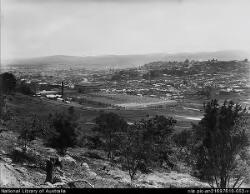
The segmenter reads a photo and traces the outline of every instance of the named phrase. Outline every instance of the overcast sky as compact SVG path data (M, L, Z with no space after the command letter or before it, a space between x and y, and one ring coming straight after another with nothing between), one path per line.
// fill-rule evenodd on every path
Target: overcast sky
M165 52L167 53L230 50L230 49L250 51L250 0L131 0L16 0L1 0L1 54L3 59L21 58L52 55L75 55L80 56L114 54L135 54Z

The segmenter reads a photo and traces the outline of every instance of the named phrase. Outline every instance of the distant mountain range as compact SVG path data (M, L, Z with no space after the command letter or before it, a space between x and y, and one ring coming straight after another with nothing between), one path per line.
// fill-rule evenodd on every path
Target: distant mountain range
M76 66L80 66L87 69L95 69L118 68L125 68L132 67L141 66L147 63L155 61L184 61L185 59L194 60L204 60L215 59L227 61L232 60L242 60L249 57L250 54L245 52L239 51L218 51L214 52L187 53L168 54L162 53L151 54L133 55L114 55L92 56L85 57L77 56L73 56L59 55L40 57L24 59L18 59L6 62L7 64L26 65L44 65L48 66L59 65L68 65L73 67Z

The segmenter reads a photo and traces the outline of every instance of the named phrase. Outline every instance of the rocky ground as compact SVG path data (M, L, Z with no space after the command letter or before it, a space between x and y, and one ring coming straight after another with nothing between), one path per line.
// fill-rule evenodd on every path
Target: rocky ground
M123 171L120 165L111 163L105 158L105 153L97 150L90 150L82 148L74 148L68 150L66 156L62 157L62 173L55 184L45 183L46 175L44 168L46 159L56 155L56 150L44 146L41 140L34 140L26 152L31 157L25 160L20 160L17 153L20 153L21 149L17 139L18 134L12 131L5 130L0 133L0 187L77 187L84 188L88 187L101 188L126 188L130 187L151 188L182 187L209 187L209 185L200 181L186 173L181 173L173 171L162 170L160 169L148 174L144 174L138 173L135 181L131 184L129 175L127 171Z

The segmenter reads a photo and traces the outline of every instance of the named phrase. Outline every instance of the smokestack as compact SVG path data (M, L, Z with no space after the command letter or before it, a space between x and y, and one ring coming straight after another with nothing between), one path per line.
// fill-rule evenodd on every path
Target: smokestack
M61 89L61 94L63 98L64 92L64 82L62 82Z

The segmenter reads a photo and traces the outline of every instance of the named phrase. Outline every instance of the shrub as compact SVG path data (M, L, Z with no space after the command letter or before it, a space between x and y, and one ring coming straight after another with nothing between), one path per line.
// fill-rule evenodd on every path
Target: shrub
M5 72L7 73L0 74L0 93L9 94L14 91L16 86L16 81L17 83L15 76L11 73Z
M97 125L94 129L94 131L98 132L98 133L104 140L105 148L108 153L108 155L107 155L109 159L113 159L113 154L114 150L118 148L119 143L120 144L118 141L115 141L115 139L117 140L117 135L118 137L119 132L126 130L127 126L127 122L122 118L118 115L114 113L110 112L111 113L101 113L95 120L95 121Z
M157 115L157 116L147 120L141 120L140 122L142 126L143 131L144 145L144 149L147 150L147 154L145 156L145 161L146 163L155 162L159 162L161 166L162 165L164 161L168 160L168 157L171 152L171 138L176 122L176 120L171 117L166 118L166 117Z
M76 118L74 113L74 109L70 108L67 113L56 113L56 114L52 116L50 123L51 130L50 131L47 135L47 144L52 147L56 149L57 149L58 153L63 155L65 154L68 147L72 147L76 145L77 143L77 136L76 131L78 124L77 126Z
M191 143L192 131L190 130L181 130L183 131L174 134L172 138L175 144L180 148L180 152L182 152L182 150L188 148Z
M42 130L42 126L40 121L36 115L33 115L30 120L26 120L22 122L21 127L21 129L19 137L18 137L21 142L23 149L24 153L25 151L26 153L27 147L38 135L41 131Z

